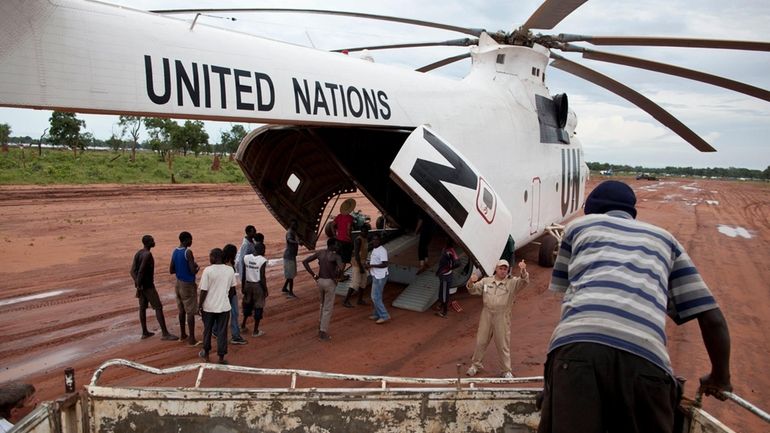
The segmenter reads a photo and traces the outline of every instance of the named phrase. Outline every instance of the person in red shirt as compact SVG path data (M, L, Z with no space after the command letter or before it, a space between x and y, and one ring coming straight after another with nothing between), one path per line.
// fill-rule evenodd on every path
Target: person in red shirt
M354 219L351 214L355 207L356 203L354 199L350 198L344 201L340 207L340 213L334 218L332 227L335 239L337 240L338 252L346 268L351 262L353 246L352 233Z

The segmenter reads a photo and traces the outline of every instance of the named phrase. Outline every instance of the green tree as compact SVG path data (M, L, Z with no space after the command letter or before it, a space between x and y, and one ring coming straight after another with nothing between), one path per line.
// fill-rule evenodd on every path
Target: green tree
M0 124L0 144L5 145L7 145L8 142L10 137L11 132L11 128L9 124L3 123L4 124Z
M144 124L149 136L147 143L149 148L157 152L161 159L165 160L168 153L173 149L172 144L172 136L179 127L177 123L170 119L149 117L144 119Z
M220 144L221 144L222 149L220 150L224 153L232 154L236 152L240 143L247 133L244 127L240 124L236 124L232 126L230 131L225 131L221 132Z
M119 124L121 127L124 134L128 133L131 137L133 141L132 149L130 158L131 162L135 162L136 149L138 144L139 134L144 118L140 116L127 116L121 115L119 118Z
M186 156L188 152L192 152L197 156L204 148L208 143L209 137L204 128L204 123L201 121L191 121L187 120L182 127L177 128L172 131L171 136L172 147L176 150L181 151Z
M95 146L99 144L99 140L95 139L95 138L91 132L86 132L81 134L80 133L78 147L83 150L90 146Z
M81 127L85 127L85 121L76 118L76 114L54 111L49 119L50 125L49 135L51 139L56 144L71 148L75 156L77 156L77 150L85 148L84 141L81 137L80 132Z
M121 150L124 146L124 141L122 140L113 133L110 138L104 143L113 150L117 152Z

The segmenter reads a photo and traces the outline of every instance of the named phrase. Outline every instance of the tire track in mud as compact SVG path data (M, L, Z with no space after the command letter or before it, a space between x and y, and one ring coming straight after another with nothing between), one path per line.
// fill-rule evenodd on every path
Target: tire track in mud
M86 297L104 290L114 290L116 286L120 286L120 277L129 274L124 270L113 269L93 270L85 270L79 269L66 279L66 288L62 281L62 277L57 271L54 266L49 272L42 270L39 275L31 279L27 273L21 273L15 278L13 274L5 276L4 285L13 285L13 288L7 288L3 290L3 294L8 296L0 297L0 301L22 296L33 295L55 290L63 290L72 291L70 296ZM35 305L25 305L17 308L12 307L6 308L0 307L0 312L35 309ZM110 284L105 284L93 289L93 279L103 280L112 276ZM131 284L128 278L124 278L127 286ZM48 302L53 302L58 299L54 299Z
M0 191L3 195L5 202L3 206L12 205L12 201L23 201L30 204L43 200L53 203L64 201L70 202L74 199L93 204L94 197L98 196L100 200L111 199L123 200L127 197L163 194L165 196L172 196L185 197L191 194L214 193L218 198L224 195L232 196L254 191L248 184L176 184L167 186L147 185L126 185L111 187L92 185L60 187L0 187Z
M4 336L4 344L18 340L23 339L51 331L61 331L77 327L95 322L103 321L108 319L113 320L117 316L137 312L137 307L133 306L130 308L124 308L110 311L91 316L79 318L74 320L56 324L45 328L39 328L16 333L17 334L9 334ZM103 330L100 326L95 332L100 332ZM60 305L64 303L51 304L54 305ZM0 352L1 357L5 352ZM50 308L50 305L45 306Z

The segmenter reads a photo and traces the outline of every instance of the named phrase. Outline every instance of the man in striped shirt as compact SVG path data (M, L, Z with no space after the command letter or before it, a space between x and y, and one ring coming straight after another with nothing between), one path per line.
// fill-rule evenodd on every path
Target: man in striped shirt
M554 266L550 290L564 293L561 319L552 335L545 370L545 383L539 432L672 432L674 425L674 415L680 394L667 351L665 329L667 314L678 325L697 318L712 367L711 373L701 378L701 388L707 394L723 399L721 391L731 391L729 364L730 340L726 322L714 298L680 243L666 230L636 220L636 199L632 189L620 181L606 181L595 188L586 200L584 217L576 219L566 227L559 254Z

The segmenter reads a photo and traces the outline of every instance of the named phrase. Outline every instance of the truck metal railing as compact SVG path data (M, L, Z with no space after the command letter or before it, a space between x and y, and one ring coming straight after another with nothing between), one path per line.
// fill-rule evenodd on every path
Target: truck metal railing
M755 405L744 399L738 395L732 392L722 392L722 394L725 398L730 400L757 416L765 422L770 423L770 415ZM695 398L694 406L700 408L702 405L703 394L699 389Z
M53 402L43 404L18 423L14 431L25 433L105 433L117 431L156 432L203 431L224 427L277 433L300 425L315 426L324 431L349 431L352 424L359 431L489 431L534 432L540 422L535 400L544 378L538 376L515 378L463 377L462 365L457 365L457 378L426 378L332 373L293 369L275 369L200 363L167 368L157 368L121 359L114 359L104 363L95 371L85 392L72 392ZM106 370L114 367L131 369L155 375L171 375L196 372L193 387L116 387L99 383ZM289 379L287 388L248 387L244 388L201 387L206 372L223 372L270 377L284 376ZM697 393L695 399L683 404L685 419L678 433L736 433L701 408L702 393ZM768 414L734 393L724 393L725 397L758 416L766 422L770 422ZM359 382L360 387L326 385L322 380ZM298 387L303 379L310 386ZM535 384L522 387L518 384Z
M114 359L105 362L95 371L90 382L90 386L98 386L98 381L107 368L118 366L126 367L157 375L167 375L198 370L194 388L200 388L204 374L207 370L229 372L265 376L290 376L290 383L287 390L297 389L297 378L304 378L379 383L379 389L387 389L394 385L446 385L455 387L459 390L464 388L473 389L479 386L507 384L542 383L543 376L504 378L473 377L469 378L462 377L461 370L461 364L458 364L458 374L456 378L430 378L402 377L333 373L294 369L284 369L262 368L206 363L197 363L162 369L149 366L123 359Z

